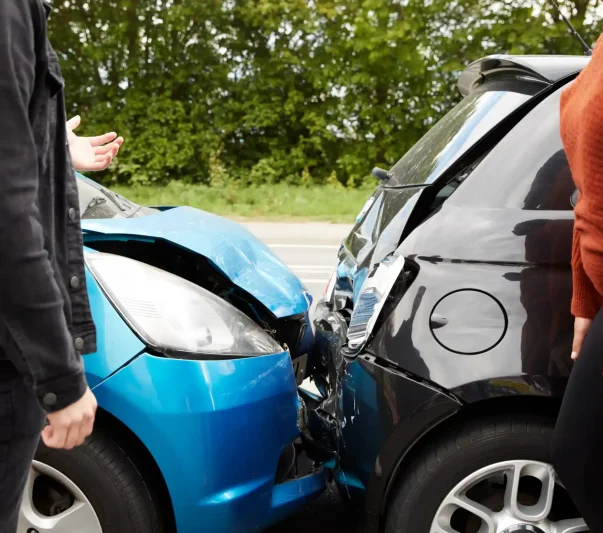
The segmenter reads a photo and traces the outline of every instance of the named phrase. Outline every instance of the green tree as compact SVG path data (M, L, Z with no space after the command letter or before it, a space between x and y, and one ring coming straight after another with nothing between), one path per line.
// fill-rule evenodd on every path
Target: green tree
M445 113L459 100L455 79L471 61L490 53L580 53L580 48L548 0L541 0L138 0L67 0L57 3L50 24L50 36L59 53L67 85L69 114L82 114L84 133L116 128L127 139L116 167L100 177L123 182L215 182L217 167L224 183L256 184L283 181L295 184L338 182L349 185L362 183L373 165L391 166ZM599 0L561 0L562 8L589 42L593 43L602 31L603 6Z

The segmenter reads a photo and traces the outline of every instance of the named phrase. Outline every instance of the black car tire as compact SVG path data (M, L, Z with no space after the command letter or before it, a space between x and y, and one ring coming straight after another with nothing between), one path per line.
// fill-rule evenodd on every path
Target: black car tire
M59 471L73 482L87 497L95 511L104 533L160 533L163 529L160 523L158 510L140 473L124 451L118 445L105 435L95 432L84 444L72 450L64 450L50 449L40 442L34 459Z
M481 468L503 461L522 459L550 463L549 454L550 442L554 426L554 420L535 416L499 416L482 418L466 422L459 427L449 429L426 447L401 474L398 484L394 488L386 510L385 533L429 532L435 515L442 501L457 484Z

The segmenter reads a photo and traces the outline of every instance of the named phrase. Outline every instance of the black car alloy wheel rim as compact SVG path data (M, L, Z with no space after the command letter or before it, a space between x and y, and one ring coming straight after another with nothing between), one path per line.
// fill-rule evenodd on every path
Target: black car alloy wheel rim
M590 531L581 518L567 517L554 508L558 500L557 493L566 493L552 466L548 464L535 461L516 460L502 462L487 466L467 476L451 490L442 502L436 513L432 522L430 533L577 533Z

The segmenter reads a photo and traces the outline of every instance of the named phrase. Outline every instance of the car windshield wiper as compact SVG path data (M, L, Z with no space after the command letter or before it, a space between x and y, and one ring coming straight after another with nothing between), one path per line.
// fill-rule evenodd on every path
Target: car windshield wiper
M127 217L131 217L138 211L141 209L141 206L132 202L127 199L122 197L116 193L108 189L104 189L103 193L107 195L120 210L125 213Z
M128 213L127 217L130 218L134 217L142 208L142 206L137 205L133 205L133 210L132 210Z
M108 189L104 189L102 192L122 211L126 211L127 209L121 199L117 194L112 191Z
M85 214L92 209L98 206L107 202L106 198L99 196L92 198L81 215L81 218L84 218Z

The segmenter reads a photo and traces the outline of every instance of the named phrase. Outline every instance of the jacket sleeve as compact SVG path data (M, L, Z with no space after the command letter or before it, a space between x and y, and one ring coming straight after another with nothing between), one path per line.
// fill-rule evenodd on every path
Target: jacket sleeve
M34 389L44 409L49 412L59 410L77 401L84 393L87 387L84 375L82 358L74 347L64 313L64 303L45 246L44 232L37 205L38 175L37 153L29 117L29 107L36 77L36 62L34 20L39 20L42 9L41 3L30 0L0 0L0 64L2 68L0 79L0 116L2 120L0 135L0 316L18 349L4 351Z

